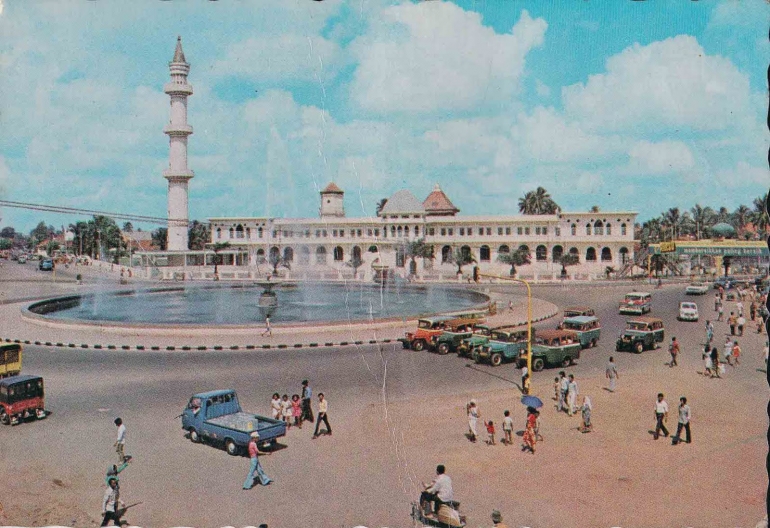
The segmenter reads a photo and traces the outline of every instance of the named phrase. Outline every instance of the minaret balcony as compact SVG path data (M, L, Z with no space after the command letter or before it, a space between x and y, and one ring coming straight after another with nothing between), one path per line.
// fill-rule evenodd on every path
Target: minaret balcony
M164 85L164 92L169 95L173 95L177 94L189 96L193 94L193 89L192 85L188 84L184 84L176 83L171 82Z
M163 177L169 180L177 180L175 181L184 180L188 180L194 178L194 172L191 170L184 170L180 171L170 170L163 170Z
M193 133L193 127L189 125L182 125L170 123L165 126L163 130L165 134L172 136L187 136Z

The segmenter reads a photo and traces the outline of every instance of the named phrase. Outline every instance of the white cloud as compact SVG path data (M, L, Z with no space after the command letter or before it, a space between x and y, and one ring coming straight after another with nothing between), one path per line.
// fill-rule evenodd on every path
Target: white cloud
M749 104L749 80L729 60L719 56L707 55L694 37L682 35L643 46L635 44L607 60L606 73L590 76L587 82L575 84L561 89L567 114L595 127L618 130L635 129L648 132L659 127L672 128L690 127L701 130L712 130L729 128L752 113Z
M733 188L752 187L758 184L763 185L767 189L768 182L770 182L770 173L767 168L751 165L744 161L740 161L735 167L717 171L714 177L714 183L724 187Z
M648 141L639 141L632 146L629 152L630 160L629 164L632 169L645 173L659 174L686 171L692 168L696 164L693 155L688 146L679 141L665 141L653 143Z
M537 95L544 98L549 97L551 93L551 89L539 79L535 79L535 88Z
M497 34L491 28L482 26L480 14L468 12L449 2L422 2L417 4L404 4L384 9L379 20L375 20L370 34L354 41L352 48L359 61L351 89L352 98L361 108L377 113L402 112L436 112L448 110L468 110L509 101L517 94L526 56L530 50L541 45L547 25L543 19L532 19L525 10L509 34Z

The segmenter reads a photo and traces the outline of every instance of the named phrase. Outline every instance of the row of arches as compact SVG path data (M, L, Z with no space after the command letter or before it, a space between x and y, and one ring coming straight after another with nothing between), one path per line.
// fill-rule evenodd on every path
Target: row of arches
M538 245L535 250L535 261L540 262L546 262L548 259L548 248L544 245ZM487 262L491 261L491 248L487 245L482 245L479 249L478 261L482 262ZM442 263L450 262L453 257L453 250L452 246L446 245L442 247L441 253ZM555 245L551 252L551 261L558 262L564 254L564 248L560 245ZM597 249L593 247L587 248L583 259L588 262L597 261ZM609 247L601 248L600 259L603 262L610 262L613 260L612 251ZM620 247L619 252L621 263L625 263L628 259L629 255L629 250L625 247ZM511 251L510 246L504 244L498 247L497 251L498 255L503 254L509 254ZM472 252L470 247L466 245L461 247L462 253L467 256L471 256ZM575 247L569 248L569 253L580 257L580 251ZM527 245L523 244L516 248L531 254L530 248Z
M286 263L290 263L294 262L295 256L293 247L285 247L282 254L279 247L274 246L269 249L269 262L274 263L280 259ZM311 249L307 246L301 246L298 250L298 262L303 265L309 265L311 260ZM316 264L327 264L327 249L323 246L318 246L314 252ZM345 250L340 246L335 246L332 251L332 257L335 262L343 262L345 259ZM360 261L362 258L362 249L358 246L354 246L351 250L351 259ZM258 262L265 262L265 250L261 248L256 251L256 255ZM378 251L377 246L370 246L368 251L374 253Z
M604 223L600 220L598 220L592 224L588 223L585 226L585 233L588 237L591 235L593 229L593 235L612 235L612 225L610 222ZM572 236L577 236L578 224L572 223L570 227ZM627 233L627 225L623 222L620 226L620 232L621 236L625 236Z
M235 228L231 227L228 231L230 239L252 239L251 235L252 231L250 227L245 228L239 223ZM221 239L223 234L222 228L218 227L215 231L215 239ZM256 228L257 238L263 238L264 232L263 226Z

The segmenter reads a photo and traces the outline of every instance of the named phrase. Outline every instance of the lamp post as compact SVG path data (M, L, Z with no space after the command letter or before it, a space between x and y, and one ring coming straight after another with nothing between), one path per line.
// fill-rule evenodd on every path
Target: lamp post
M527 291L527 371L530 381L529 385L531 389L532 369L532 303L531 288L529 282L522 279L478 273L480 277L500 279L524 284ZM526 389L525 393L530 393Z

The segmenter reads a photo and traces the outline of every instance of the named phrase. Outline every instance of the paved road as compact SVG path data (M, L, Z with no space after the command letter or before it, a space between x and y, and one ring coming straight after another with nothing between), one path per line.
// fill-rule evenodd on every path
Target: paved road
M498 475L500 459L463 440L463 402L473 396L482 400L482 409L515 408L517 424L522 419L516 384L520 373L510 365L493 368L456 357L401 350L400 346L369 346L249 352L130 352L26 347L24 370L46 376L48 406L53 412L48 421L0 428L0 476L17 475L12 491L42 493L41 499L10 494L1 500L0 524L87 523L98 516L105 468L113 459L114 416L122 416L128 428L128 451L137 458L121 479L127 502L143 502L129 511L128 520L139 525L238 526L267 522L272 526L409 526L408 503L416 497L419 480L428 479L436 463L444 462L452 468L456 491L474 525L487 522L489 509L501 505L520 522L538 526L567 525L565 519L577 519L575 526L607 525L625 520L618 515L640 500L642 511L626 518L624 526L653 526L629 521L661 513L632 488L602 508L601 495L617 487L617 480L597 484L594 470L582 472L594 457L622 460L626 436L602 438L598 446L587 446L583 461L570 456L570 446L553 437L543 446L552 454L513 463L519 468ZM282 449L262 460L275 484L246 492L240 489L249 461L185 439L176 418L192 392L228 386L237 390L245 409L267 414L271 393L298 392L301 379L309 378L314 390L327 393L334 436L311 441L309 429L290 430ZM636 387L629 400L615 399L621 418L647 414L623 406L644 406L657 389L676 393L682 385L680 378L660 382L668 374L664 349L639 355L614 352L614 342L626 318L617 314L617 302L628 287L555 287L536 287L534 295L561 306L586 303L595 307L604 327L599 347L586 351L572 371L602 406L608 395L599 393L607 356L615 354L621 371L620 386ZM681 323L675 320L683 285L654 291L654 314L665 319L667 336L677 335L683 343L682 371L671 374L701 385L693 373L700 365L700 354L695 352L704 335L702 323ZM625 468L642 490L651 495L669 493L683 476L668 469L668 454L654 462ZM760 412L765 389L764 376L748 365L729 381L731 391L744 400ZM740 427L724 445L750 445L749 461L756 453L756 433L764 427L765 417L756 427ZM674 524L685 522L703 498L689 491L684 505L674 497L670 504L681 511L665 511ZM719 510L724 526L738 514L755 521L761 517L763 506L742 500L728 511ZM535 392L547 400L555 370L547 370L533 377ZM571 511L568 515L548 506L553 490L563 487L583 497L576 501L567 490L561 507ZM544 413L555 434L565 435L572 426ZM696 298L702 313L711 315L712 295ZM516 497L523 489L521 478L530 479L530 501ZM559 464L577 472L566 482L561 482ZM748 336L755 349L760 337ZM646 489L657 481L660 491ZM723 464L744 464L743 458ZM714 414L723 412L714 402ZM538 470L544 479L536 483Z

